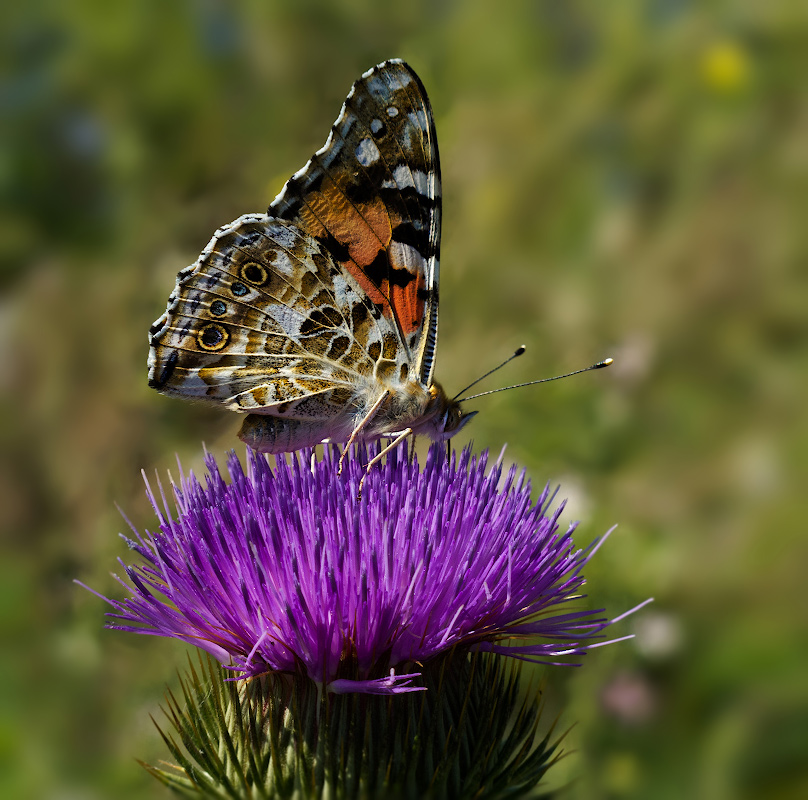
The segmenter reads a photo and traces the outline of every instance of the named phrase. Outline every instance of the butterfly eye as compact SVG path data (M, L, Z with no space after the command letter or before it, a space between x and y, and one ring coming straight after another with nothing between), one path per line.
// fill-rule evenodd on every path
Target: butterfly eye
M226 345L228 338L228 334L224 327L218 324L212 323L202 328L197 337L197 341L200 347L207 351L216 351L221 349Z
M241 268L240 272L241 276L246 282L256 286L261 286L266 283L268 276L267 270L262 265L255 262L246 262Z

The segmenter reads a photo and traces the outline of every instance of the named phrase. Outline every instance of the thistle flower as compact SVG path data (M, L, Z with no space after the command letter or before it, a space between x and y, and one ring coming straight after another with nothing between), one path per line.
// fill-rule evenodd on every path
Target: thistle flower
M396 693L417 690L418 665L456 647L498 653L549 664L564 656L578 656L602 642L602 631L612 623L598 611L570 608L584 582L582 571L599 542L578 550L571 539L576 523L559 533L560 504L551 512L549 488L531 505L529 481L513 467L504 479L499 461L487 471L487 454L474 458L468 449L450 461L440 446L431 447L423 469L399 447L369 473L360 499L357 490L366 464L378 451L378 444L352 452L339 475L337 450L328 448L320 459L307 449L271 466L267 457L248 451L246 472L234 452L227 458L228 484L212 456L206 455L207 479L204 487L191 473L172 486L176 512L172 514L161 485L162 506L147 483L147 492L158 518L160 530L127 541L143 562L124 568L129 581L117 578L132 594L122 601L103 598L114 607L110 628L177 638L202 648L243 678L271 672L303 673L332 692Z

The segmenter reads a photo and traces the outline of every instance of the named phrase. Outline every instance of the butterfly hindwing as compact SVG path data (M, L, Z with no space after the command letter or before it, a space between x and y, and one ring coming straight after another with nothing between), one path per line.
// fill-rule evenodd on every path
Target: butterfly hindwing
M263 215L247 215L218 231L195 264L180 273L165 314L151 327L150 384L165 393L216 401L238 412L272 409L271 413L325 418L336 415L364 375L373 374L375 363L368 351L381 353L395 334L383 319L375 319L358 286L339 270L321 244L292 225ZM315 394L319 399L301 407L300 401Z

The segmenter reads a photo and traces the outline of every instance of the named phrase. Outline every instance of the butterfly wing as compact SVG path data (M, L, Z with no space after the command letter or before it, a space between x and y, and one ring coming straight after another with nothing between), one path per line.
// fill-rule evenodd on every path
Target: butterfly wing
M310 440L320 433L338 440L351 431L354 414L379 390L380 383L431 382L437 331L440 190L438 154L432 113L421 81L403 61L388 61L366 72L352 89L324 147L287 183L265 215L247 215L218 230L195 264L180 272L165 313L150 328L149 384L165 394L214 401L236 411L261 413L305 421Z
M269 412L277 415L310 419L327 419L338 415L374 367L367 343L381 353L385 335L392 335L383 321L373 317L374 309L354 281L346 280L321 244L289 223L262 215L246 215L218 230L195 264L180 272L165 314L151 326L149 365L150 385L166 394L216 402L236 411Z
M422 82L405 62L391 59L369 70L354 84L324 146L290 179L268 209L269 214L295 223L323 244L343 270L355 279L392 326L397 336L395 360L400 371L405 364L411 378L426 386L431 385L437 336L441 195L439 157L433 114Z

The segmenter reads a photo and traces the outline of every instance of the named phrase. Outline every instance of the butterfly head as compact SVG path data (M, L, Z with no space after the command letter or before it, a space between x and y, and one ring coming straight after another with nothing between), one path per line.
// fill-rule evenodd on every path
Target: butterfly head
M465 426L477 412L463 412L459 401L448 398L440 384L434 383L429 387L430 403L432 413L425 422L421 431L429 436L435 441L441 441L451 438Z

